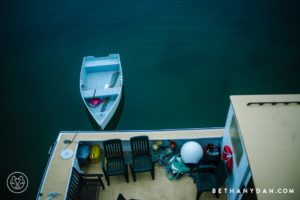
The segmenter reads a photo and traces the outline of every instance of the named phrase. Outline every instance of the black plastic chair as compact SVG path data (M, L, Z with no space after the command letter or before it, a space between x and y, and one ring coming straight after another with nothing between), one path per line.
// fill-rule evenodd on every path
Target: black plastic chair
M117 198L117 200L126 200L126 199L120 192Z
M117 198L117 200L126 200L126 198L122 195L124 194L120 193L119 194ZM131 200L138 200L136 199L128 199Z
M69 200L84 200L86 199L97 200L100 192L100 186L104 189L105 189L104 185L101 179L102 174L85 174L79 173L73 166L68 190L66 199Z
M196 173L196 177L195 178L197 189L196 200L199 200L200 197L203 191L212 191L212 189L216 189L216 193L215 194L217 198L219 197L218 190L225 182L228 177L228 173L227 168L224 161L222 159L218 164L217 166L213 167L212 166L205 168L200 168L198 173Z
M132 154L132 162L130 165L131 172L133 177L133 180L136 181L136 173L138 173L150 171L152 179L154 180L155 179L154 168L154 163L152 160L152 158L149 144L149 140L148 136L138 136L130 138L130 142Z
M105 160L103 160L102 165L102 169L104 173L107 184L110 185L110 181L109 176L124 175L127 183L128 181L129 183L128 172L128 167L126 163L124 158L123 151L122 143L120 139L110 139L112 140L107 140L103 142L105 158L106 158L106 163L105 165Z

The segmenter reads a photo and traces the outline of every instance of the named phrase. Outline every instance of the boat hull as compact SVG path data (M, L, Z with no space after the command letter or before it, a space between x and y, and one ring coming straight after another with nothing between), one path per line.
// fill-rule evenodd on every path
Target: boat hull
M80 78L80 91L82 99L87 109L98 125L103 131L115 113L121 100L123 84L123 77L121 64L119 54L111 54L106 57L98 57L90 56L84 57L81 69Z

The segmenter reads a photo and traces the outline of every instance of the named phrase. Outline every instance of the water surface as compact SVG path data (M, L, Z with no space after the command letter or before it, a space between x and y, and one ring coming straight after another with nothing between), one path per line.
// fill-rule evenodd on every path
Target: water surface
M124 76L124 107L116 129L162 129L206 127L220 127L224 126L229 103L229 94L262 94L299 93L299 65L300 39L298 3L266 0L262 1L255 0L237 1L239 0L215 1L203 0L145 1L130 1L100 0L82 1L76 0L52 1L38 0L20 1L14 0L1 4L1 94L2 158L1 171L1 191L6 191L9 199L33 199L37 192L48 158L48 150L61 130L93 130L79 93L79 75L82 59L86 55L105 56L111 53L120 53ZM26 192L20 195L11 195L5 186L6 177L13 171L21 171L27 174L30 184Z

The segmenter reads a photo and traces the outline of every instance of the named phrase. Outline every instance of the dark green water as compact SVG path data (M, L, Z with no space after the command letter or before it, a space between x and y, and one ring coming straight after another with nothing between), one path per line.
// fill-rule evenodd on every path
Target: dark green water
M299 4L292 1L252 0L212 0L136 1L94 0L90 1L66 0L37 0L1 2L0 12L1 26L1 152L1 194L3 190L8 199L34 199L38 189L48 158L48 150L61 130L93 130L79 93L79 75L82 59L86 55L105 56L111 53L120 53L123 69L125 86L124 90L125 98L123 110L117 129L147 129L209 127L224 126L229 102L229 94L255 94L300 93L299 55L300 49ZM11 194L6 187L6 178L12 171L21 171L28 175L30 183L26 192L19 195Z

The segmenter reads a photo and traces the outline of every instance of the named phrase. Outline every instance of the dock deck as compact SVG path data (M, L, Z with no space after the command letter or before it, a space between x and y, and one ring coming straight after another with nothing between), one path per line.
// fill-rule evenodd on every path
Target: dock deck
M72 166L74 166L75 156L79 142L99 141L100 142L109 139L118 138L124 141L128 141L131 137L141 135L147 135L150 140L166 140L170 139L174 140L187 139L212 139L221 138L223 135L223 129L219 128L214 129L198 129L176 130L146 131L132 131L110 132L61 132L58 137L47 167L40 191L38 199L47 199L47 195L51 192L57 192L61 194L55 199L65 199L68 188L68 184ZM168 194L170 198L162 198L165 199L194 199L196 195L196 190L195 186L189 177L183 177L178 181L170 182L164 174L164 169L160 167L160 169L156 167L156 178L153 182L148 173L144 173L137 176L137 181L133 182L131 176L129 185L123 180L124 176L116 177L112 177L111 186L107 186L103 177L106 188L100 196L101 199L109 200L107 195L111 195L112 200L116 199L116 195L113 191L117 188L121 188L126 186L127 194L130 195L129 198L142 198L138 196L134 197L134 194L139 195L140 191L147 191L148 197L142 195L143 199L161 199L164 195ZM74 154L70 159L66 160L61 158L60 153L65 148L73 150ZM204 199L215 198L215 196L210 193L203 193L203 197L208 196ZM101 168L99 163L99 167L88 168L94 172ZM65 145L64 140L71 140L75 142ZM128 192L132 187L133 193ZM221 199L225 199L227 198L221 195ZM114 181L118 179L123 179L119 181ZM101 198L101 195L106 195L106 196ZM182 188L179 190L174 188ZM184 196L189 194L191 196Z

